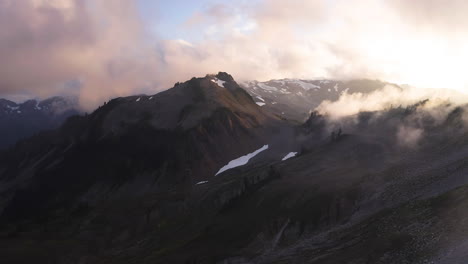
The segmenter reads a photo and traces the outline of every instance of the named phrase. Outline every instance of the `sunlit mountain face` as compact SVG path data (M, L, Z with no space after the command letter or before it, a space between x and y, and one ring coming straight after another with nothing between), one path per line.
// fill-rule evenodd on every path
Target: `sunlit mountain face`
M137 0L0 0L0 56L4 62L0 68L0 263L56 263L60 264L127 263L250 263L465 263L468 258L468 106L466 65L468 60L468 3L464 1L343 0L165 1Z

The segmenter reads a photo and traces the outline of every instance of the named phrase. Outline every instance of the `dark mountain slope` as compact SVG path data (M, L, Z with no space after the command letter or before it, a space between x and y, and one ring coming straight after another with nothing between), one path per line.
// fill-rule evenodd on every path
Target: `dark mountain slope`
M425 108L426 101L407 107L400 107L378 112L368 112L334 121L315 113L302 125L294 127L264 112L248 96L221 75L191 80L160 95L166 101L175 98L186 106L165 105L160 111L174 107L163 116L157 116L158 97L134 97L114 99L89 116L72 118L60 129L23 142L2 159L2 205L4 209L0 219L0 257L9 263L154 263L462 263L466 256L467 219L466 206L468 131L465 122L466 107L440 106L437 112L444 115L433 115L435 108ZM265 143L273 146L253 158L247 165L229 170L213 178L214 173L230 160L257 149ZM299 152L297 156L284 161L280 158L291 151ZM275 144L279 137L288 143ZM220 80L226 80L222 87L216 83ZM197 185L200 179L210 181Z
M373 123L361 124L359 133L345 134L332 141L327 140L304 152L300 156L286 161L235 172L202 187L190 201L199 206L188 219L203 219L179 234L175 224L169 233L178 238L177 242L169 239L160 251L153 253L153 260L162 260L167 263L246 263L432 263L463 263L466 256L467 215L462 211L466 209L467 161L468 146L459 142L467 138L466 127L447 126L447 122L460 124L450 117L461 109L454 110L444 122L429 122L418 128L425 128L425 137L414 147L398 146L398 139L385 133L379 134L374 131L385 132L424 114L417 110L396 108L383 115L377 112ZM209 204L216 213L204 210ZM390 118L401 122L397 123L389 122ZM353 132L350 126L344 130Z
M7 220L27 219L41 217L42 213L63 208L82 200L92 203L105 198L111 193L115 196L124 195L134 196L139 193L164 191L174 189L183 192L199 181L213 177L216 171L230 160L256 149L264 143L272 135L271 128L285 126L282 121L262 111L245 91L239 88L230 75L221 73L216 76L208 76L204 78L194 78L171 89L153 96L130 97L114 99L88 116L71 118L59 130L47 132L22 142L14 149L6 153L0 162L1 193L4 197L2 219Z

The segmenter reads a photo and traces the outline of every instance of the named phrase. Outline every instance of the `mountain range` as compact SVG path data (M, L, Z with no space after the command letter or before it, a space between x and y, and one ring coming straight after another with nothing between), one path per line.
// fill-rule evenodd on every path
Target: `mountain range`
M337 100L343 91L369 93L390 84L378 81L284 80L237 83L230 74L220 73L186 81L156 95L132 96L112 99L88 115L70 116L59 128L35 134L0 153L0 258L7 263L307 263L463 263L467 258L468 213L467 145L468 129L465 122L467 107L447 103L439 105L435 115L430 100L423 100L408 106L395 106L336 119L311 110L325 100Z
M397 85L376 80L359 79L345 81L329 80L325 79L321 80L282 79L277 80L272 80L264 82L252 81L242 82L241 87L245 89L259 105L269 109L267 110L279 116L292 120L296 120L300 122L304 122L310 114L310 112L326 100L335 101L344 93L352 94L357 93L366 94L377 90L389 85Z
M12 146L18 141L41 131L59 127L68 117L82 113L79 109L77 100L74 98L56 96L41 101L37 100L29 100L19 104L5 99L0 99L0 125L1 129L0 144L0 150Z

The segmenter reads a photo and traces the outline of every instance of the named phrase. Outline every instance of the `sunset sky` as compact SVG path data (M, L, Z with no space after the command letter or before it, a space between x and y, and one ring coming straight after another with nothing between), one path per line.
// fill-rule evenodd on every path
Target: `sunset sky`
M112 97L140 93L153 93L171 87L173 83L209 73L227 71L238 80L266 80L276 78L372 78L430 88L450 88L462 91L468 90L468 77L466 73L468 58L468 2L460 0L314 0L306 1L258 0L254 1L186 0L159 1L149 0L0 0L0 55L4 62L0 69L0 96L18 100L62 94L76 94L85 108L91 108Z

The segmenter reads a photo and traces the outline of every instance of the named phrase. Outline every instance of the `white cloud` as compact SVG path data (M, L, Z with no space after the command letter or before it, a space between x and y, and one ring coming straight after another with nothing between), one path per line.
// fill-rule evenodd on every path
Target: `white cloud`
M59 92L63 83L77 78L83 83L79 92L83 105L90 108L111 97L169 88L175 82L220 71L229 71L236 79L311 78L317 77L340 78L376 78L423 87L444 87L464 90L468 84L468 78L464 71L468 65L468 38L466 34L468 5L466 1L418 0L413 1L393 0L382 1L366 0L339 0L333 1L321 0L299 1L265 0L248 4L236 2L208 6L205 11L196 13L184 24L186 31L202 26L204 30L196 40L160 40L147 34L144 21L140 18L134 1L118 0L26 0L20 1L0 0L0 55L9 65L0 66L0 95L17 94L34 94L45 96Z
M396 107L405 107L410 106L427 99L430 100L423 106L427 109L434 109L438 106L450 102L455 105L458 105L468 101L468 97L465 95L452 90L442 89L426 89L410 87L402 88L391 85L388 85L383 88L367 94L357 93L350 94L346 92L342 94L338 100L333 102L327 100L321 103L316 109L320 114L328 116L332 119L339 119L343 117L355 115L361 112L379 111Z

